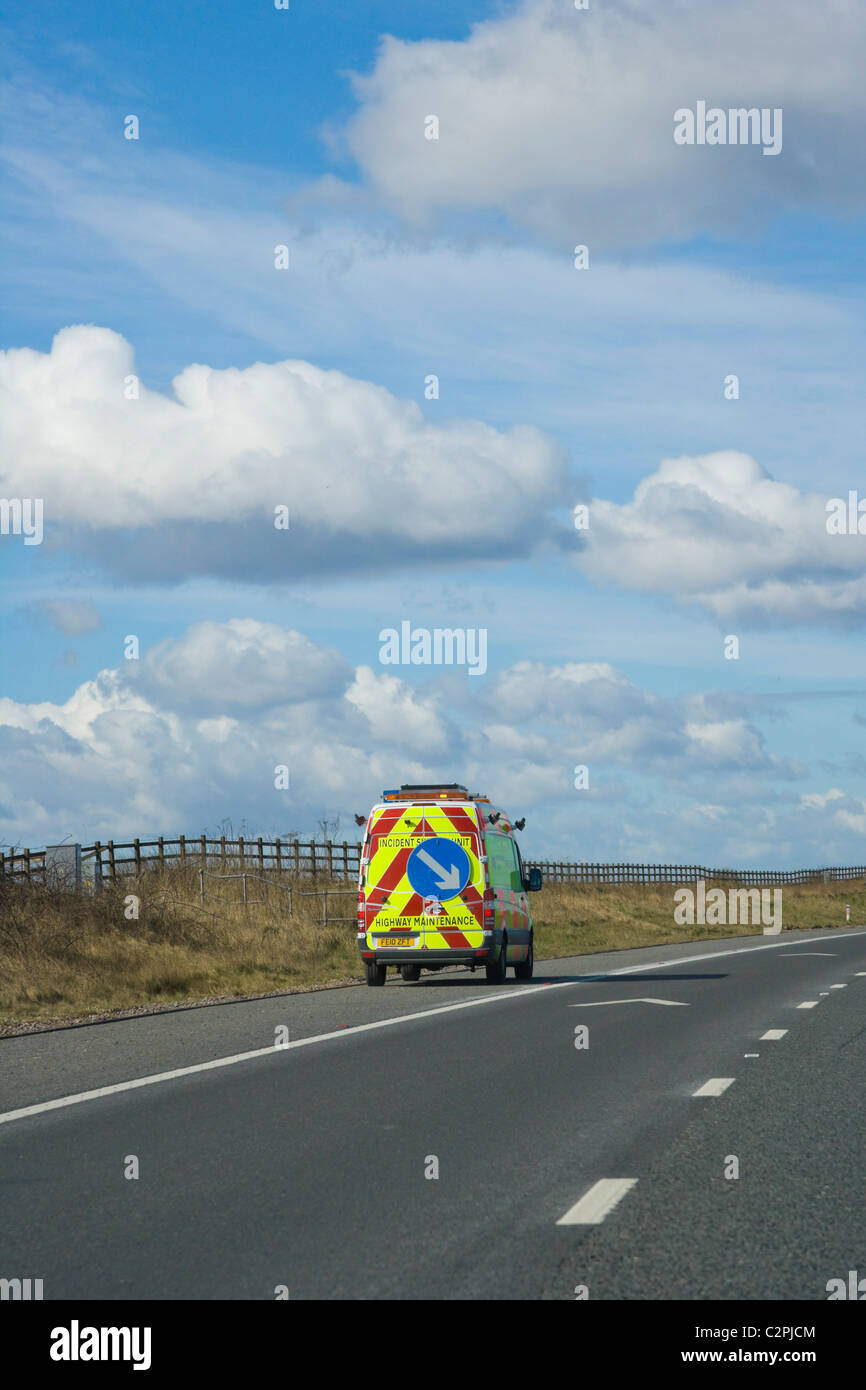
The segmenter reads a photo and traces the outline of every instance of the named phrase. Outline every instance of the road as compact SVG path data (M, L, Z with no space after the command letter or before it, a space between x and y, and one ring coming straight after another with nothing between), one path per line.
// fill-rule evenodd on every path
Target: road
M844 928L634 950L539 964L534 982L493 987L472 974L444 974L372 991L362 986L177 1012L0 1041L0 1277L43 1278L45 1298L272 1299L283 1286L291 1299L572 1299L584 1288L591 1299L825 1299L828 1280L866 1272L864 1103L866 1091L866 930ZM129 1082L213 1062L219 1065L136 1086ZM102 1088L110 1093L46 1109L41 1104ZM279 1029L288 1029L288 1047L273 1046Z

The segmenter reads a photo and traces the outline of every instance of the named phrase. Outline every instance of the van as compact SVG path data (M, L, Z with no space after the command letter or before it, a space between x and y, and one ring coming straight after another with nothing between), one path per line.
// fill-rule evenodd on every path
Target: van
M510 818L483 796L470 794L458 784L408 785L384 792L367 817L360 861L357 935L368 986L383 986L389 966L397 968L406 982L418 981L422 969L440 970L447 965L484 966L488 983L503 984L509 965L519 980L531 980L534 960L533 929L527 894L542 888L540 868L524 869Z

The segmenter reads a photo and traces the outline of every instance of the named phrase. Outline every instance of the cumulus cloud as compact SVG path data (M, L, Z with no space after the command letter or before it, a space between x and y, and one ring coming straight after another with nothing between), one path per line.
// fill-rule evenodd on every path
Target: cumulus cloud
M493 210L547 241L617 244L746 230L773 212L806 206L846 209L863 206L863 181L853 178L866 130L866 99L861 76L866 47L866 15L855 0L731 0L723 6L675 0L659 6L623 0L579 11L560 0L529 0L512 12L475 25L463 42L385 38L372 74L354 79L360 107L343 134L371 189L410 223L431 222L439 212L466 214ZM783 108L783 152L768 159L758 148L683 146L673 143L674 112L701 99L710 107ZM424 139L425 118L439 117L439 140Z
M341 695L352 676L351 668L337 652L323 650L300 633L251 619L236 619L221 623L205 621L194 624L180 639L169 638L146 652L139 665L131 665L129 674L139 691L144 691L161 704L222 715Z
M266 830L311 829L325 808L349 818L395 781L465 780L521 811L575 800L571 771L576 761L589 762L602 783L625 769L652 775L658 785L675 789L712 774L717 795L726 776L747 772L786 780L799 770L766 751L762 735L744 714L721 719L711 699L663 698L638 688L613 667L592 663L556 667L522 662L488 680L469 707L447 702L447 687L434 681L416 688L389 672L349 667L337 654L318 647L301 634L246 618L221 624L200 623L141 657L83 683L64 704L0 701L0 838L11 844L188 832L228 820ZM620 849L623 799L608 797L612 856ZM274 788L276 766L290 767L289 793ZM546 848L539 814L537 852Z
M118 333L99 327L77 326L58 332L49 354L22 348L0 353L0 442L3 486L9 496L43 497L46 529L96 549L130 571L166 578L197 571L290 576L320 567L386 566L403 560L445 558L471 550L476 556L526 552L533 540L552 534L551 510L566 501L567 471L561 447L534 428L522 424L504 433L472 419L430 424L416 403L398 399L379 386L297 360L221 370L192 364L174 378L170 396L138 388L132 348ZM289 529L275 527L275 507L288 506Z
M570 782L570 757L585 762L592 760L687 781L697 771L749 772L784 778L795 776L799 770L790 760L775 757L767 751L763 737L745 710L723 712L724 702L707 695L694 694L676 698L660 696L640 688L610 664L589 662L550 666L523 660L494 678L490 702L498 717L481 732L491 748L500 741L511 759L553 768L563 783Z
M597 583L694 600L720 621L736 620L757 626L818 623L854 626L866 618L866 577L861 536L828 533L828 496L802 492L773 478L753 457L732 450L705 455L664 460L656 472L641 480L631 501L620 505L599 498L591 504L590 523L579 560L582 570Z

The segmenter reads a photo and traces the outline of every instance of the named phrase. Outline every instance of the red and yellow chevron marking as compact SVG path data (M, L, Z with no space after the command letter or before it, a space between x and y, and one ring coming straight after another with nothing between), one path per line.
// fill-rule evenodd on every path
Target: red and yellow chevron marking
M482 943L483 901L483 872L479 857L480 845L478 826L473 813L459 807L434 805L387 807L371 813L366 851L368 863L365 877L366 923L369 944L376 945L369 935L374 923L377 935L392 926L396 929L414 928L413 939L418 950L480 947ZM470 882L459 897L444 901L444 913L437 917L423 916L423 898L413 890L405 869L413 849L421 840L435 836L459 841L469 857L472 871Z

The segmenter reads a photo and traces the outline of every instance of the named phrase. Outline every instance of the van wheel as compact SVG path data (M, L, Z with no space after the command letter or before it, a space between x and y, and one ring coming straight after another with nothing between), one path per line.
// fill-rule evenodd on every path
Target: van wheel
M496 959L485 966L487 982L491 984L500 984L505 982L507 969L506 942L504 936L501 940L499 954Z
M385 984L387 969L386 965L374 962L365 962L366 970L366 982L368 986L381 986Z
M409 964L405 964L400 967L402 977L405 982L415 982L420 979L421 969L420 965Z
M514 973L516 978L522 980L527 980L532 979L534 963L534 954L533 939L531 935L526 959L514 965Z

